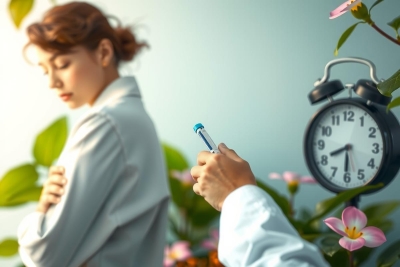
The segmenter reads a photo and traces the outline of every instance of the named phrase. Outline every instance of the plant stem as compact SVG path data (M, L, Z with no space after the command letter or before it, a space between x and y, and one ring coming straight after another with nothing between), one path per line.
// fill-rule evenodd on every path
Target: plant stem
M398 45L400 45L400 41L398 40L397 40L386 33L378 27L375 23L371 23L370 25L377 31L382 35L391 41Z
M292 219L294 216L294 209L293 204L294 206L294 194L290 194L289 203L289 214Z
M354 261L353 254L350 250L349 252L348 250L349 260L350 267L354 267Z

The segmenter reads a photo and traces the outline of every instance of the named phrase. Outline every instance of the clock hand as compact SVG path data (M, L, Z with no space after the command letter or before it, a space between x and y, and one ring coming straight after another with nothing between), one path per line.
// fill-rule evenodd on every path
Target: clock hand
M340 153L341 152L348 149L346 144L344 147L338 149L331 152L330 151L330 156L333 156Z
M348 152L346 150L345 159L345 172L348 172L348 168L349 158Z
M349 151L349 156L352 169L353 173L355 170L355 166L353 158L352 150L351 149L347 150Z

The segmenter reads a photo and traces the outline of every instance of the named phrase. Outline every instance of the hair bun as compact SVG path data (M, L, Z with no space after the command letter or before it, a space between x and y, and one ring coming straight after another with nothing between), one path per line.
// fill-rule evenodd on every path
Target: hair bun
M121 60L125 61L129 61L133 59L140 51L143 47L148 47L148 44L144 42L138 42L135 37L131 29L132 28L127 27L123 28L124 27L116 27L115 30L116 36L119 42L120 47L116 49L119 50L120 54L119 56Z

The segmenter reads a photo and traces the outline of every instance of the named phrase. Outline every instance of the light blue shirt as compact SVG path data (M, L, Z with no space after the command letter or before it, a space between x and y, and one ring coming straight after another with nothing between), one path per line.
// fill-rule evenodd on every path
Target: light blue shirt
M231 267L326 267L330 266L326 262L316 246L302 239L283 214L279 207L267 193L258 187L253 185L247 185L239 188L232 192L225 200L221 211L220 226L220 237L218 249L219 260L226 266Z
M153 124L144 108L136 81L133 77L123 77L114 81L103 91L89 111L76 124L71 131L65 147L56 165L65 167L65 176L68 180L64 193L59 204L52 206L46 214L35 212L25 217L19 226L18 235L21 258L27 267L75 267L84 265L90 267L134 266L151 267L162 267L166 232L169 195L166 170L163 153Z

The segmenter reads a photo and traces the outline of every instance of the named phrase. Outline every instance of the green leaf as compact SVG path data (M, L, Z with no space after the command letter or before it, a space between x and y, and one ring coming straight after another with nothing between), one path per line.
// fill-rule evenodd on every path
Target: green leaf
M219 217L220 213L220 212L216 210L207 202L201 197L196 195L197 201L194 202L196 203L193 207L193 208L188 210L188 219L194 227L208 227L209 229L210 224L215 221L215 219Z
M400 69L395 73L388 79L384 81L377 84L377 87L380 93L386 96L391 97L392 92L393 92L400 87Z
M371 12L372 8L373 8L377 5L384 1L385 0L379 0L375 1L375 2L369 9L369 14Z
M389 110L400 105L400 97L398 97L396 98L389 103L386 108L386 112L389 113Z
M290 211L289 206L289 201L285 197L280 194L275 190L268 186L264 183L259 180L257 180L257 185L262 189L267 192L281 209L283 213L287 216L289 216Z
M377 189L383 187L382 183L375 185L370 185L352 189L342 192L336 195L336 196L317 203L316 208L316 212L313 218L312 218L306 223L309 224L311 223L315 220L317 220L321 218L327 214L332 211L340 205L364 192L374 189Z
M173 178L169 178L169 182L171 194L172 201L179 207L183 207L184 206L184 202L183 198L184 190L182 183L177 179Z
M378 223L386 219L387 216L397 209L400 205L400 201L386 201L388 202L379 203L370 205L362 209L368 219L368 226L377 226Z
M362 23L366 23L364 22L358 22L348 28L341 36L339 40L335 49L334 54L336 56L338 55L338 51L352 33L358 24Z
M188 169L188 164L184 156L178 150L167 144L163 143L162 146L164 153L167 167L168 171L175 170L181 171L187 169Z
M6 173L4 177L0 181L0 206L14 206L18 205L23 204L29 201L38 201L41 192L41 188L36 185L39 175L36 170L34 166L30 164L26 164L15 168Z
M33 155L37 163L46 167L50 167L54 161L58 158L65 144L67 138L68 130L67 121L66 117L62 117L54 122L37 136L34 146L33 151Z
M390 232L393 228L394 226L394 222L391 220L388 219L384 220L377 222L374 226L380 229L385 233L386 233Z
M342 237L338 235L326 234L328 235L323 235L316 239L314 243L327 255L331 257L342 248L339 243L339 239Z
M387 24L390 26L395 30L396 34L398 34L398 30L400 27L400 16L397 17Z
M353 251L354 255L354 258L355 266L361 266L362 263L368 260L368 259L371 255L374 249L366 247L362 247L362 248L355 251Z
M397 241L393 243L388 247L379 255L376 264L377 262L377 266L382 267L389 267L394 265L400 258L400 240Z
M0 244L0 256L3 257L9 257L14 255L18 253L18 244L17 240L13 239L4 239Z
M350 267L349 261L348 257L349 258L347 251L343 249L342 249L337 252L331 257L325 254L323 254L325 258L325 259L329 264L330 266L339 267Z
M351 10L352 15L356 18L364 21L368 23L369 23L373 22L371 21L368 9L364 3L363 4L362 2L360 7L357 6L357 10Z
M11 0L9 4L9 11L13 21L16 27L19 28L22 21L31 10L33 6L34 0Z

